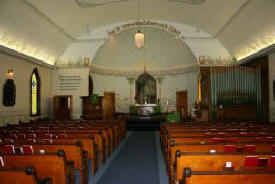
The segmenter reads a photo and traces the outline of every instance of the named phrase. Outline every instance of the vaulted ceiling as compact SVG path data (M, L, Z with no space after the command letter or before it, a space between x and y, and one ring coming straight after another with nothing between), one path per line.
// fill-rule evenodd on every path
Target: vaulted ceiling
M275 0L137 0L34 0L0 0L0 33L8 35L18 42L26 44L43 52L48 53L53 59L62 55L68 46L76 41L82 36L98 28L117 23L133 21L139 19L144 19L170 22L193 27L197 32L202 31L208 33L210 37L218 40L229 52L232 56L239 55L243 52L248 52L249 47L254 47L254 43L270 37L274 38L275 22Z

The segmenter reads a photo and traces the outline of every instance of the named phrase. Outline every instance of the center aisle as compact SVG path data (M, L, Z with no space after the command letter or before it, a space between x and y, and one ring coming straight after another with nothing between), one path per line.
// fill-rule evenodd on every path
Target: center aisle
M156 141L155 136L155 132L151 131L136 131L138 132L133 132L133 134L127 141L124 146L103 175L97 183L98 184L141 184L139 183L148 184L160 184L159 174L158 157Z

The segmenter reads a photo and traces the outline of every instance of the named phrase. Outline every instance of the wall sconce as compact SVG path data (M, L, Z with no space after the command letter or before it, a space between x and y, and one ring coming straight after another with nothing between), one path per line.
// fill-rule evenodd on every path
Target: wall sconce
M14 76L14 71L11 69L9 69L7 73L7 77L8 79L12 79Z

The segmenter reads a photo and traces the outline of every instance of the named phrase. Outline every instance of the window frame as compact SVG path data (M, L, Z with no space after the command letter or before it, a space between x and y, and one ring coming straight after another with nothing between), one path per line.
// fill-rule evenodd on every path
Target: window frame
M40 116L41 114L41 91L40 89L41 85L41 81L39 76L38 69L36 68L34 68L31 74L29 82L30 90L30 116L34 117L36 116ZM37 95L36 93L37 97L36 98L37 112L35 113L32 112L32 104L33 106L32 97L32 81L33 75L35 75L37 83Z

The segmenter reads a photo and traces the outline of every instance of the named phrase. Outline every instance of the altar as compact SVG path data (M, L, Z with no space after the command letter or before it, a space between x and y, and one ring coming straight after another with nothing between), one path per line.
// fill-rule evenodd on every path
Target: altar
M150 115L155 113L155 108L153 108L157 106L157 104L135 104L135 107L137 107L137 111L138 115L145 116L150 116Z

